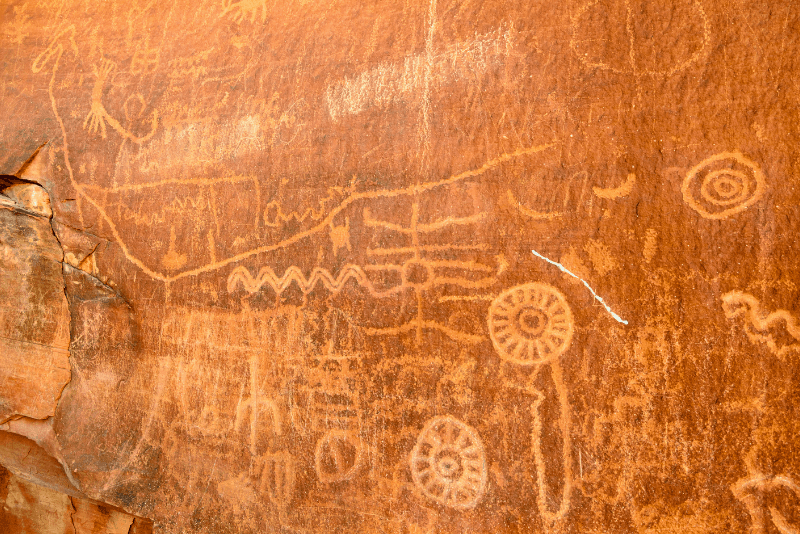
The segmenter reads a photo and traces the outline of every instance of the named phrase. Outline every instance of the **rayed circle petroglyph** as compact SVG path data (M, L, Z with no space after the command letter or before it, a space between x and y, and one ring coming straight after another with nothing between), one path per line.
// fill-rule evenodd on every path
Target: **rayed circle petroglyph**
M432 419L425 425L411 454L410 461L411 472L414 482L425 496L443 505L456 509L469 509L474 507L485 493L488 475L484 446L477 432L471 427L451 416L440 416Z
M766 187L764 173L757 164L738 152L724 152L709 157L690 169L682 183L682 193L685 201L704 218L713 219L724 219L746 209L761 199Z
M553 287L542 283L531 283L514 287L500 294L490 305L488 316L489 333L495 348L502 359L522 365L529 365L543 363L549 361L565 352L569 346L573 335L574 323L571 310L563 295Z

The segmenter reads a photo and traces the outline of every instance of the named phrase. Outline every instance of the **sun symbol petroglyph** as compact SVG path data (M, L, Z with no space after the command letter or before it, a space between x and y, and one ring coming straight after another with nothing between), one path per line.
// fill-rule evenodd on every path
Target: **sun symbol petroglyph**
M490 306L488 320L490 337L501 358L517 364L528 365L543 363L558 357L569 347L573 332L573 318L570 308L562 294L551 286L541 283L530 283L509 289L497 297Z
M530 392L537 398L530 406L534 424L531 434L532 450L535 461L538 487L537 504L541 517L551 526L565 517L570 507L572 483L570 411L562 369L558 358L570 347L574 329L574 321L571 310L563 294L548 284L534 282L511 288L502 293L491 303L488 313L489 335L500 357L510 363L533 368L532 381L543 365L549 365L560 408L559 426L562 437L562 460L564 480L560 505L556 511L551 511L547 491L546 465L542 443L543 425L540 410L545 395L533 387Z
M428 497L441 504L453 508L462 510L474 508L486 491L488 472L484 446L477 432L471 427L451 416L440 416L432 419L425 425L411 454L410 465L413 479L418 488Z
M705 159L689 171L682 185L682 194L687 204L705 218L720 220L741 212L761 199L766 187L764 173L757 164L738 152L723 152Z

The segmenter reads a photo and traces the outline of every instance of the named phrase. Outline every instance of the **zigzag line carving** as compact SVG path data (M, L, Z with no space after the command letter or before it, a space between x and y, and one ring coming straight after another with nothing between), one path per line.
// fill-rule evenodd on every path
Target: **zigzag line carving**
M268 285L280 296L294 281L305 295L310 293L320 281L330 293L337 293L343 289L348 280L353 279L360 286L365 288L374 297L385 297L403 290L402 285L386 291L377 291L374 287L361 267L356 265L348 264L335 277L331 272L318 267L313 269L307 279L299 267L291 265L280 278L269 266L262 267L255 278L250 273L247 268L240 266L236 267L228 277L227 286L229 292L233 292L239 282L248 293L257 293L263 286Z

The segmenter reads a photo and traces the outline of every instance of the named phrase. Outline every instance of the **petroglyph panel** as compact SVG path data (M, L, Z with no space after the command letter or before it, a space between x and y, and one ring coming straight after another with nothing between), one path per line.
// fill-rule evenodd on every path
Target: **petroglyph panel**
M151 521L156 534L240 532L339 533L795 533L800 531L800 266L796 243L800 230L800 122L797 111L800 17L792 2L593 0L511 2L455 0L343 1L200 0L196 2L9 0L0 7L0 429L41 448L34 456L0 450L0 463L28 481L57 479L59 488ZM34 460L49 455L48 471L33 472ZM21 489L0 497L20 509Z

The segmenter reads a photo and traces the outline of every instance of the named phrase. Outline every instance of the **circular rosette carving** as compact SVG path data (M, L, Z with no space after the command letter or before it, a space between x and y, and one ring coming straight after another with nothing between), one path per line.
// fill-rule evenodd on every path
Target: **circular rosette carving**
M434 417L425 425L411 454L410 463L412 476L416 485L427 497L443 505L456 509L470 509L476 505L485 492L488 477L485 450L479 436L473 428L450 416Z
M546 362L557 357L567 350L571 342L574 326L573 316L564 296L554 287L541 283L531 283L514 287L500 294L490 305L488 316L489 335L501 359L521 365L532 365Z
M723 219L742 211L756 202L762 197L765 189L765 179L762 171L757 164L738 152L727 152L714 155L704 160L690 170L683 182L682 189L684 200L705 219Z

